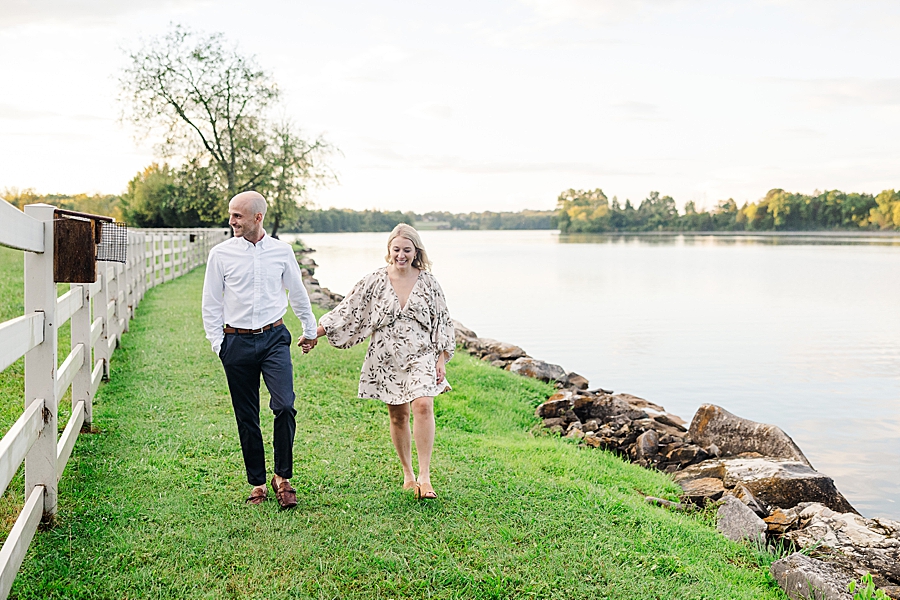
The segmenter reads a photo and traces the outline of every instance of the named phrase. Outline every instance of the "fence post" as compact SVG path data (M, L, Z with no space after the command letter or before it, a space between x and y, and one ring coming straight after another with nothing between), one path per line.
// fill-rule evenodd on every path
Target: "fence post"
M150 265L148 264L147 253L147 245L150 237L147 233L141 232L140 237L141 241L139 255L141 259L141 270L140 299L142 300L148 288L148 272L150 272Z
M82 431L90 431L92 422L92 384L91 377L94 364L91 349L91 303L89 285L71 284L70 288L74 290L81 290L83 301L82 306L71 316L71 346L73 350L79 344L83 344L84 350L84 360L72 383L72 407L83 399L85 413Z
M162 282L164 273L163 236L161 233L153 233L153 270L153 285L154 287Z
M123 267L124 295L123 299L124 327L125 332L129 331L130 325L130 321L133 315L132 311L133 307L133 290L132 275L133 269L130 263L133 259L129 242L130 238L128 233L126 233L126 260Z
M43 429L27 454L25 460L25 500L37 486L44 486L43 521L51 521L57 510L58 489L57 476L57 399L55 393L57 374L57 325L56 321L57 289L54 279L54 220L55 207L44 204L26 205L24 213L44 223L44 253L26 252L24 276L25 292L25 313L44 312L43 342L25 354L25 408L42 399L44 403Z
M102 320L101 329L101 333L95 345L95 358L103 361L103 379L108 382L109 378L110 353L108 342L110 332L109 313L107 309L109 292L109 281L107 264L99 265L101 287L99 292L93 299L94 305L94 309L93 313L95 317L99 316Z
M121 339L123 332L128 330L127 305L127 278L125 274L125 266L120 263L114 263L113 268L116 281L114 310L117 327L117 346Z
M110 360L115 347L118 345L118 340L120 336L118 314L118 305L119 283L115 264L109 264L103 268L109 273L107 283L108 295L104 309L106 311L108 324L108 338L115 339L116 343L110 350L109 355ZM109 310L109 303L112 302L112 311Z

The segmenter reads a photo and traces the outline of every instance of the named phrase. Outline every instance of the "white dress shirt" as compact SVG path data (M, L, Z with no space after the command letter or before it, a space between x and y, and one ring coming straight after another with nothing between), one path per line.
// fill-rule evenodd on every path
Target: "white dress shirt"
M259 329L282 318L286 312L288 301L285 294L286 289L292 309L302 323L304 335L314 339L317 326L307 291L303 284L300 268L290 245L264 234L255 245L240 237L234 237L215 246L210 252L207 263L202 300L202 312L205 331L214 352L218 354L224 337L223 326L247 329Z

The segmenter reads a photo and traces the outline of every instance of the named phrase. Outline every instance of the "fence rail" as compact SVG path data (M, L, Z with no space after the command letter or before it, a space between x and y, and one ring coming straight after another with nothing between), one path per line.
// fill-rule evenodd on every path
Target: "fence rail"
M90 430L93 422L92 401L102 379L108 379L111 356L145 292L153 287L179 277L205 262L210 248L228 237L229 229L157 229L129 230L126 263L98 263L98 281L88 284L70 284L70 290L58 297L54 274L54 251L66 251L54 246L54 221L56 207L40 204L26 206L23 213L0 198L0 245L24 251L25 315L0 324L0 372L25 356L24 412L0 441L0 495L4 492L24 459L25 465L25 503L0 552L0 598L6 598L41 520L50 522L57 511L58 484L80 432ZM61 436L57 439L58 402L71 389L71 415ZM58 328L70 320L71 346L62 364L58 364Z

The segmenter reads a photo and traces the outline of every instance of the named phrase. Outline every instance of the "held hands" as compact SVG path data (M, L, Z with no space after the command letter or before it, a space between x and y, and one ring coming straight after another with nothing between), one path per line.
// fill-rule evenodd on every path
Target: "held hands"
M326 335L324 328L320 325L317 328L316 333L314 338L308 338L304 337L299 340L298 345L302 350L304 354L308 353L316 346L318 337Z
M308 353L316 346L317 342L317 338L309 339L304 337L299 340L298 345L302 350L304 354Z

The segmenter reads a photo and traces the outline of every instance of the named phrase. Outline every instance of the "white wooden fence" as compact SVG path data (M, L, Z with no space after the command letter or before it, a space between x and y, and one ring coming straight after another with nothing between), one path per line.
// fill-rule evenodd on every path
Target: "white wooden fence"
M0 495L4 492L21 464L25 460L25 505L0 551L0 598L6 598L40 521L51 521L58 508L58 483L80 431L89 429L93 422L92 401L102 379L108 379L111 355L147 289L180 276L205 262L210 248L228 237L229 229L143 229L128 231L126 264L98 262L98 281L91 284L70 284L70 291L58 297L54 276L54 206L39 204L26 206L24 213L0 198L0 245L24 250L25 315L0 324L0 372L25 356L24 412L0 441ZM72 414L61 436L57 439L58 403L71 386ZM58 328L71 318L71 351L58 366Z

